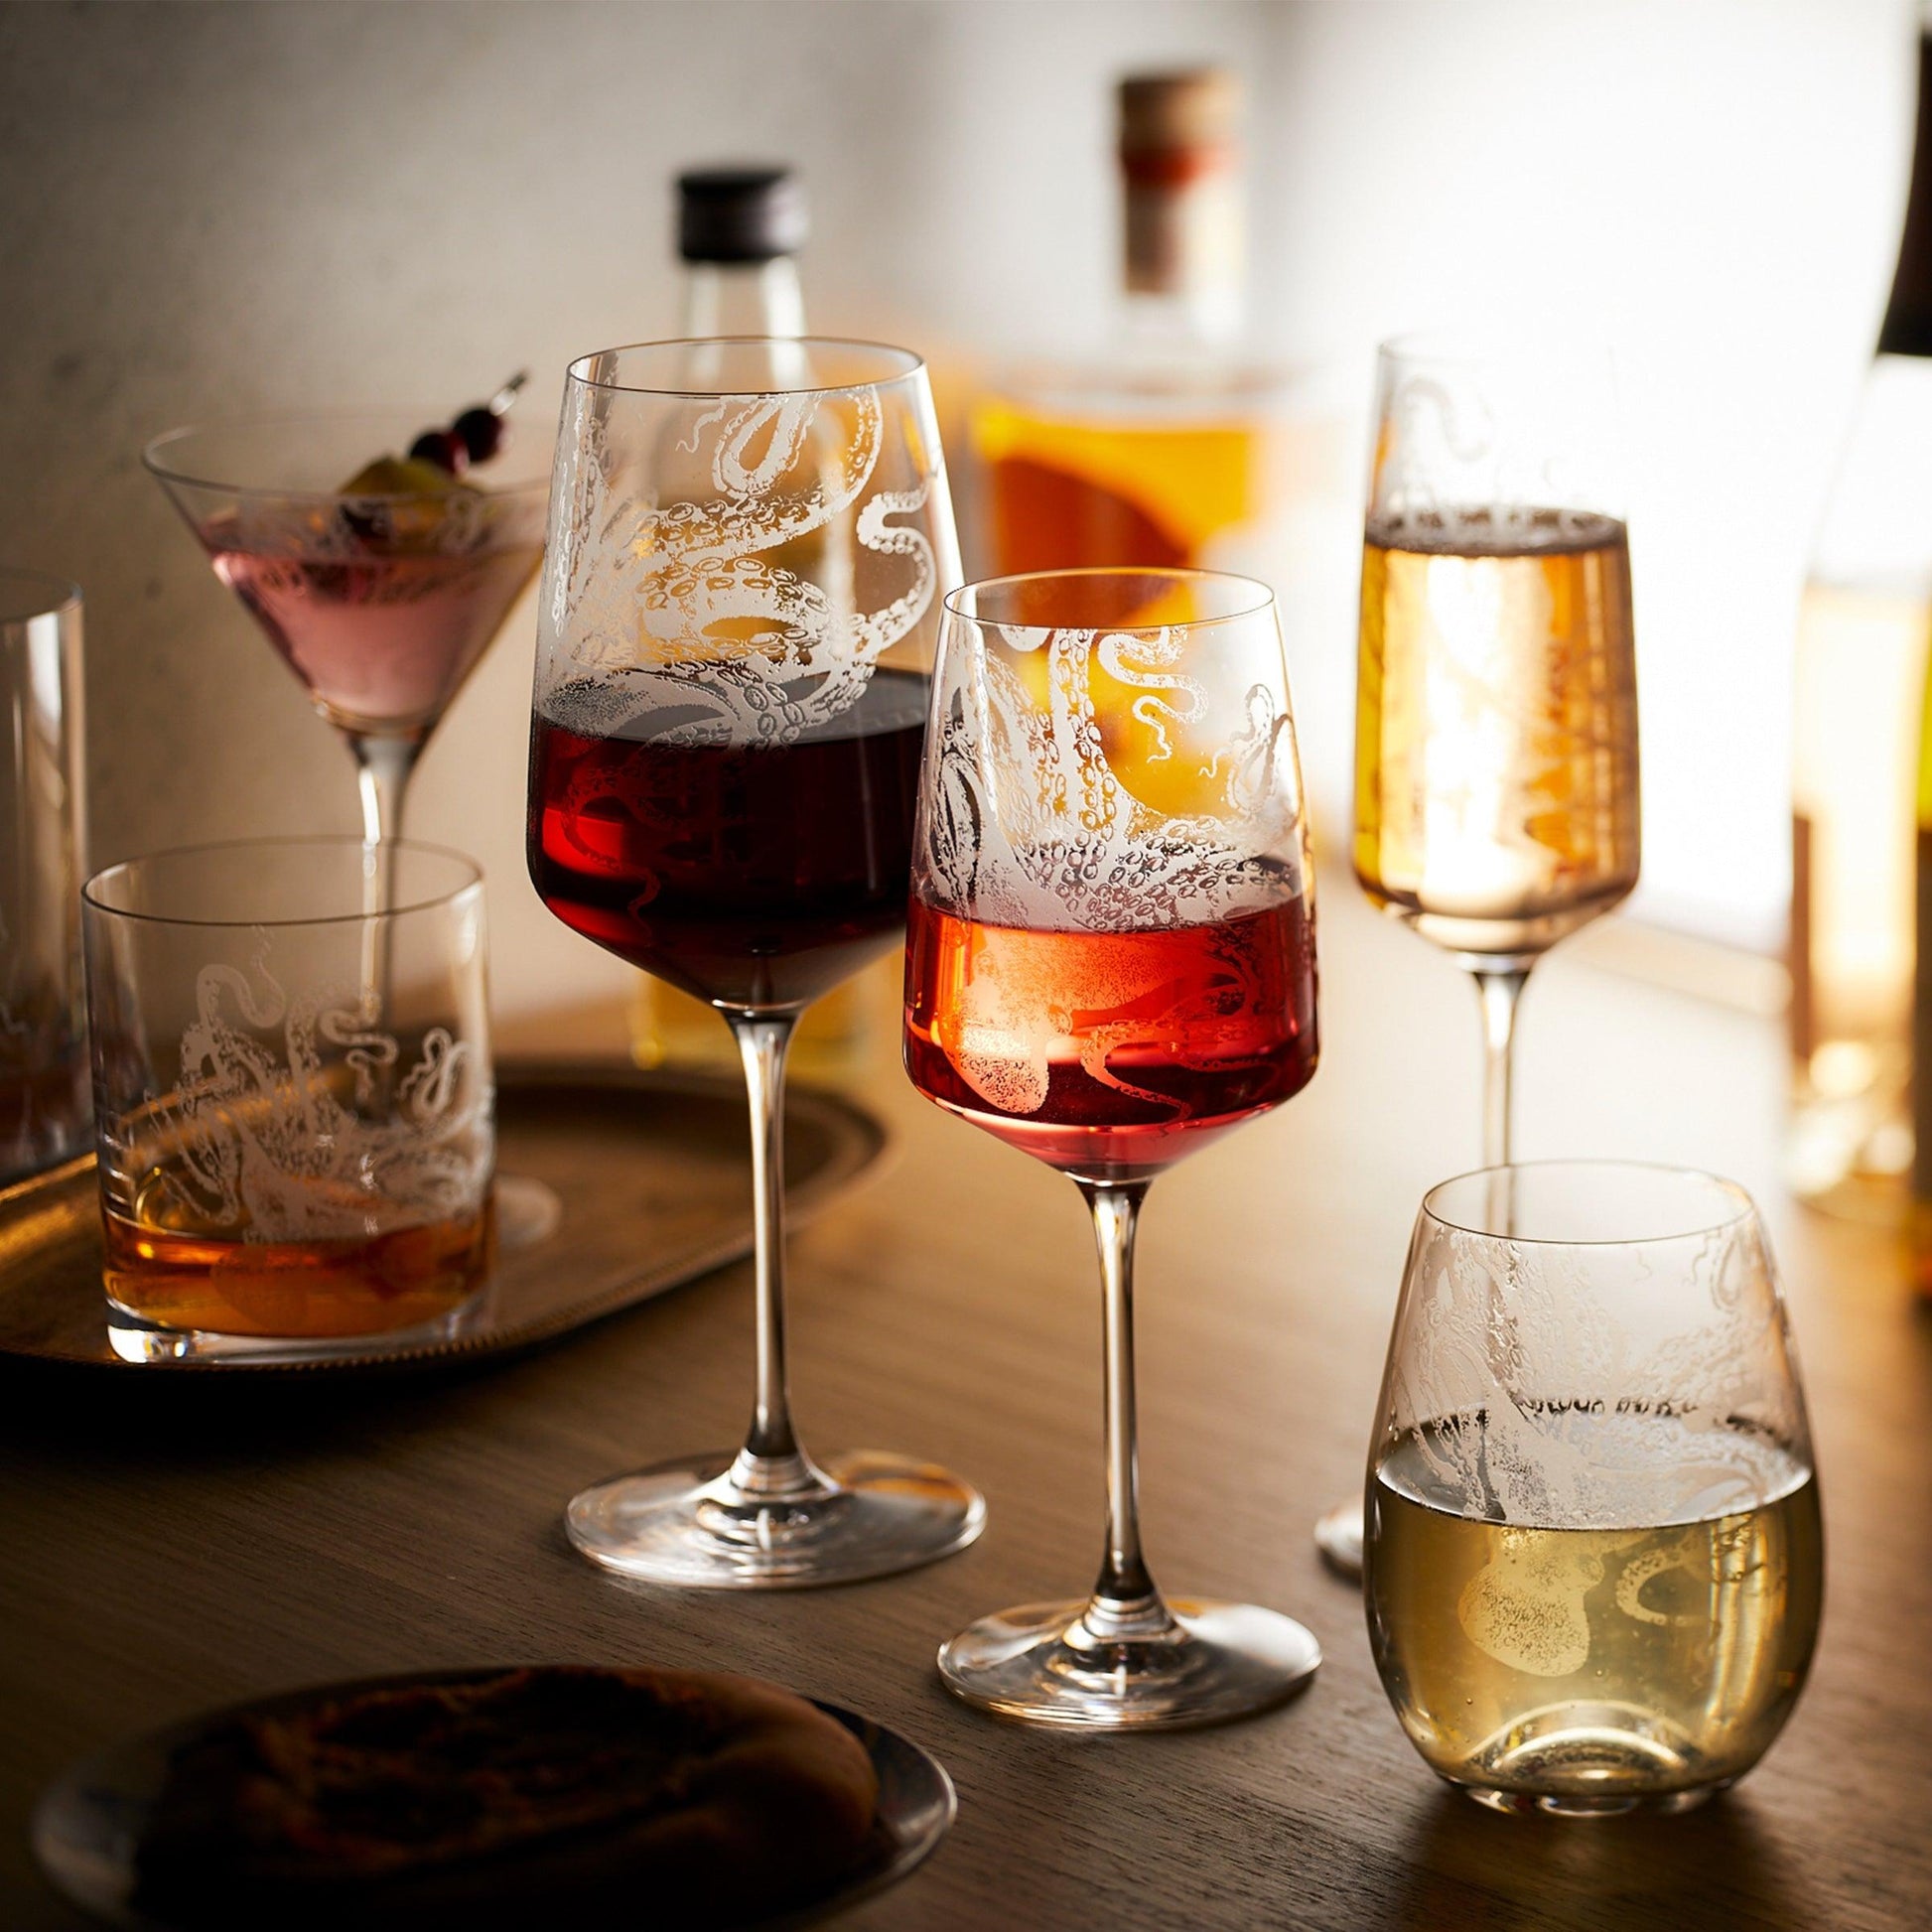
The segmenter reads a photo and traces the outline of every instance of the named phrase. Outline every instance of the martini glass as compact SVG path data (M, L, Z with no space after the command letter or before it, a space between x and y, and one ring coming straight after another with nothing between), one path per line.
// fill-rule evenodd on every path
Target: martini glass
M352 489L383 456L400 457L437 413L395 411L256 420L176 430L149 444L143 460L201 541L218 578L236 594L325 719L344 736L357 767L365 839L378 844L399 837L407 787L422 748L540 565L550 481L546 458L506 451L434 488ZM425 466L390 463L376 480L414 481Z
M407 788L424 745L541 564L549 491L548 452L521 454L501 438L495 454L455 474L401 459L440 412L418 409L271 418L177 429L151 442L142 459L203 545L217 577L235 593L322 715L345 738L357 770L364 838L378 853L401 835ZM498 1236L505 1247L530 1246L554 1233L562 1208L553 1190L530 1176L496 1176ZM370 868L370 912L386 911L394 881L385 857ZM364 986L383 1004L386 964L372 953L363 962ZM493 396L487 410L501 421L522 381L520 377Z

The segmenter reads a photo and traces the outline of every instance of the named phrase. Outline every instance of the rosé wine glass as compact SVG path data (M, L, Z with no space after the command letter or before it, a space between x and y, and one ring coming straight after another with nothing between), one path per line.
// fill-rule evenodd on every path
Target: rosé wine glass
M567 1533L591 1561L635 1579L705 1587L782 1587L856 1581L938 1559L971 1543L985 1522L980 1494L942 1467L873 1450L814 1460L793 1431L784 1356L782 1116L785 1055L807 1004L900 943L939 594L959 579L952 514L924 365L904 349L813 339L743 339L636 345L581 357L567 377L534 691L528 825L529 874L549 909L576 932L714 1007L738 1042L752 1112L758 1347L754 1420L740 1450L684 1456L593 1485L569 1503Z
M1164 1598L1144 1563L1139 1529L1131 1270L1137 1216L1152 1180L1177 1161L1295 1095L1312 1075L1317 1053L1314 932L1301 781L1282 642L1270 592L1246 579L1185 570L1070 570L970 584L947 600L920 789L907 953L904 1053L912 1084L940 1106L1071 1177L1093 1213L1104 1295L1108 1521L1100 1577L1087 1600L1026 1604L983 1619L944 1644L938 1664L947 1687L972 1704L1023 1722L1106 1729L1176 1727L1232 1719L1280 1703L1311 1677L1320 1651L1302 1625L1258 1606Z

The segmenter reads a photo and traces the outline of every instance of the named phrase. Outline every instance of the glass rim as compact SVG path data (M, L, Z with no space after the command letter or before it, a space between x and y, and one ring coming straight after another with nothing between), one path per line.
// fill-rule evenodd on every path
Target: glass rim
M610 393L711 400L726 397L846 394L866 389L890 387L926 371L925 359L915 350L870 339L833 336L735 335L718 337L678 337L644 340L608 346L574 357L568 365L565 379L582 387ZM620 356L635 351L751 346L783 345L803 348L862 350L902 358L903 365L875 380L746 386L742 388L695 389L686 384L652 384L613 381L588 374L590 366L605 356Z
M1148 635L1178 629L1199 630L1256 618L1276 607L1275 590L1262 580L1236 573L1181 566L1100 566L1054 568L976 579L946 592L941 602L949 617L976 626L1044 637L1064 629L1097 629L1113 634ZM1256 595L1242 607L1206 617L1166 623L1057 624L1008 621L962 610L959 601L971 593L1025 585L1099 579L1137 579L1171 584L1209 582L1242 587Z
M78 584L58 574L27 567L0 563L0 624L28 623L41 617L64 615L68 610L80 608L84 599ZM30 609L23 605L16 608L7 591L11 585L40 587L47 599Z
M480 863L453 848L409 839L386 840L377 845L355 834L264 835L260 837L201 843L163 849L124 860L94 872L82 886L80 897L87 908L104 916L149 925L213 930L286 929L345 925L393 920L453 904L468 895L482 895L485 879ZM117 875L124 877L142 867L172 861L245 852L342 850L353 848L366 855L379 851L426 855L452 862L469 875L459 884L376 909L287 917L207 918L135 910L106 902L95 890Z
M1757 1217L1757 1207L1750 1193L1739 1183L1706 1170L1668 1163L1653 1163L1610 1158L1571 1158L1507 1164L1469 1170L1437 1182L1425 1192L1419 1213L1446 1230L1477 1239L1528 1248L1590 1248L1642 1247L1703 1237L1727 1230ZM1488 1226L1475 1226L1441 1209L1436 1203L1449 1189L1509 1174L1547 1173L1555 1171L1663 1176L1698 1182L1730 1203L1731 1212L1705 1217L1663 1233L1602 1236L1506 1235Z
M1615 359L1607 339L1568 331L1555 338L1524 327L1445 323L1400 332L1377 341L1376 354L1379 365L1403 362L1464 367L1497 366L1518 362L1560 366L1592 363L1609 370Z
M239 483L184 469L163 454L171 447L195 438L227 432L336 427L409 419L427 422L436 410L374 405L334 411L272 412L179 424L150 439L141 450L141 466L160 482L239 497L295 503L418 502L439 500L442 491L355 491L306 488ZM483 496L515 497L548 495L552 480L549 468L540 475L531 474L498 483L468 485Z

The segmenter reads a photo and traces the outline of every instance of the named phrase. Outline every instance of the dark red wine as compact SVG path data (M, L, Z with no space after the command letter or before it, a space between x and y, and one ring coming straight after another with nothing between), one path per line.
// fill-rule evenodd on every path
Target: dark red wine
M912 821L927 699L927 679L911 672L879 670L859 703L822 728L783 746L717 748L654 744L648 714L615 737L586 736L557 721L573 715L572 686L560 687L533 720L528 859L532 882L554 915L611 951L704 1000L751 1008L792 1007L817 997L896 942L905 918Z
M1148 1177L1233 1126L1297 1093L1312 1075L1317 1057L1315 962L1311 921L1304 897L1292 894L1266 909L1216 924L1122 932L1022 930L963 919L913 900L908 935L904 1057L912 1082L934 1101L1052 1166L1085 1178L1116 1181Z

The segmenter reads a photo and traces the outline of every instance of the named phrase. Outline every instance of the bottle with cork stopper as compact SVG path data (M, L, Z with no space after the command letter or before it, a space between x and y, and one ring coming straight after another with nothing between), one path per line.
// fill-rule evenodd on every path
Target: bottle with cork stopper
M1121 193L1120 293L1113 339L1102 351L1079 360L1060 352L1011 367L978 397L970 417L982 565L989 574L1072 566L1197 566L1244 571L1267 579L1277 574L1291 458L1290 385L1278 370L1242 352L1246 262L1238 79L1224 68L1128 74L1117 85L1117 156Z

